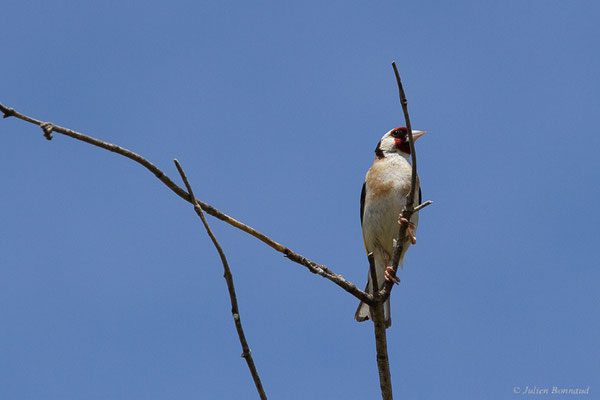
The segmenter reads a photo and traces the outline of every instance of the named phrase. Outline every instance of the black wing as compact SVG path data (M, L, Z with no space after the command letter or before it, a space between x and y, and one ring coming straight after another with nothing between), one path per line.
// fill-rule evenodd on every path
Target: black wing
M366 182L364 182L362 188L361 192L360 205L360 214L361 226L362 228L363 220L364 208L365 204L366 190Z
M417 206L418 205L422 204L422 194L421 187L419 187L419 193L418 202Z

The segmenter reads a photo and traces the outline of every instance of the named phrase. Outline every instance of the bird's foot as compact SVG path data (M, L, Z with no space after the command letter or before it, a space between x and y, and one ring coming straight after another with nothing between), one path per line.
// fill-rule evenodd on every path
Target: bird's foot
M412 229L416 229L415 225L407 219L402 216L402 214L400 214L398 218L398 223L403 226L406 226L406 231L410 241L413 245L416 244L416 238L414 234L411 230Z
M389 281L393 283L398 284L400 283L400 278L397 277L395 271L394 273L394 269L390 266L391 267L387 267L384 274L385 278L385 280Z

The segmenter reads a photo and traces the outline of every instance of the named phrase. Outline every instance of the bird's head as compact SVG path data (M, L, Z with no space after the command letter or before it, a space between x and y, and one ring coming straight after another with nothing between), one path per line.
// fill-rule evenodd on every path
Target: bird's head
M411 153L407 127L398 127L387 132L380 140L375 151L377 158L384 158L389 155L394 154L402 155L407 158L409 157ZM412 130L413 140L415 141L427 132L425 131Z

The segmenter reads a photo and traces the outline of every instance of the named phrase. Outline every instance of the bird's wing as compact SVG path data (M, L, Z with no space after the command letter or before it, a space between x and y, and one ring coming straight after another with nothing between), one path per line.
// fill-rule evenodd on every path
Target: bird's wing
M360 205L360 212L361 228L363 224L363 218L365 205L366 189L366 182L364 182L362 188L361 192Z
M360 205L360 211L361 229L363 226L364 212L365 206L366 190L366 180L363 184L361 192ZM363 241L365 248L366 252L369 253L365 240L364 235L364 230L363 232Z
M420 185L419 187L419 193L418 202L417 206L418 205L422 204L422 193Z

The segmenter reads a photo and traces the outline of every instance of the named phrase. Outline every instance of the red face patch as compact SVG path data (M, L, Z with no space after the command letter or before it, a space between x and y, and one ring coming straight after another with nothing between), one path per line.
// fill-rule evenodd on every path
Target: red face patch
M407 136L408 132L407 128L404 127L400 127L393 130L391 134L395 141L395 147L402 152L409 154L411 154L409 141Z
M410 144L408 140L404 140L401 138L394 138L395 142L395 147L399 149L401 151L407 154L411 154Z

